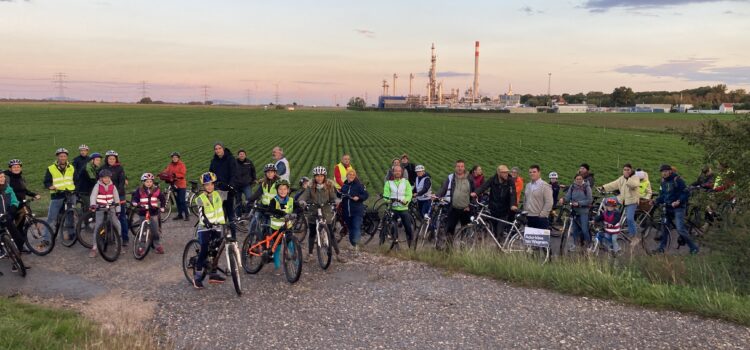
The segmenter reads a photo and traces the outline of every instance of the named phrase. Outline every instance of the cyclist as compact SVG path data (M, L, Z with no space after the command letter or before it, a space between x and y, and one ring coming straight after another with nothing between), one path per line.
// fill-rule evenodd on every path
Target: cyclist
M408 211L408 207L409 203L412 199L412 189L410 184L406 178L402 177L403 170L400 165L397 165L392 168L393 179L385 182L383 192L383 197L387 199L396 200L391 204L396 218L400 218L407 237L408 245L411 246L412 238L412 224L410 215Z
M294 207L294 200L289 196L290 186L288 180L280 179L276 185L277 193L271 200L269 205L270 209L270 226L272 231L279 230L284 224L286 215L293 213ZM274 255L274 262L275 270L278 271L281 265L281 251L278 250Z
M76 187L81 194L85 194L84 198L82 198L86 207L90 204L88 202L90 194L97 182L98 177L98 173L101 168L102 158L101 154L97 153L92 153L89 157L89 161L84 165L77 177Z
M475 188L477 188L481 186L484 182L485 178L484 179L483 171L482 167L478 165L474 165L471 169L469 173L470 173L471 181L475 182L474 183Z
M108 150L105 154L105 164L102 169L108 169L111 173L111 178L112 182L116 187L119 193L120 193L124 196L126 192L126 187L128 184L128 180L123 167L120 162L119 155L115 150ZM127 218L125 204L122 204L119 212L119 220L121 229L122 243L122 247L126 248L129 242L128 227L128 220Z
M414 164L410 163L408 154L404 153L400 159L400 164L403 170L403 178L408 179L411 186L414 187L415 182L416 178L416 173L415 169Z
M210 227L215 224L222 225L226 223L223 207L224 200L218 191L214 191L217 178L215 174L211 172L207 172L201 175L200 181L203 187L204 192L199 195L196 201L200 209L201 216L198 221L199 228L197 233L200 244L200 251L195 263L195 273L193 281L194 288L199 289L204 288L201 279L208 255L209 245L211 240L220 238L220 232ZM209 276L209 283L214 284L220 284L225 282L225 278L215 271L210 271Z
M437 197L451 198L448 201L450 205L446 220L446 231L449 241L452 242L456 226L459 222L463 225L470 223L470 204L471 194L475 192L474 183L471 178L471 175L466 172L464 160L456 160L454 173L448 175L448 179L443 184L441 189L437 195ZM441 244L445 243L445 237L440 239Z
M602 224L604 227L604 231L598 231L596 238L601 244L609 243L608 249L615 254L619 254L620 250L617 238L620 232L620 226L621 214L617 209L618 201L614 196L609 198L605 199L605 210L600 213L595 219L595 222Z
M171 181L171 183L176 187L176 199L175 201L177 206L178 214L173 220L177 220L184 219L185 221L189 221L190 217L187 206L186 197L187 181L186 179L187 175L185 163L181 159L180 153L175 151L170 154L171 161L163 171Z
M96 185L94 186L90 195L90 210L96 212L95 219L95 227L92 241L93 246L89 254L90 259L97 256L96 236L104 220L104 215L110 215L110 220L117 231L121 232L122 228L119 221L111 210L106 212L96 210L98 206L112 206L117 214L121 211L119 191L112 181L112 172L108 169L103 169L99 174L99 179Z
M53 227L56 223L57 217L65 203L66 197L64 191L75 191L74 178L74 168L68 161L68 150L64 148L58 148L55 153L57 158L56 162L48 167L43 182L45 188L49 189L51 198L48 210L47 222ZM50 233L47 231L40 245L40 250L44 250L51 240ZM73 226L63 232L65 240L69 240L75 234ZM75 201L75 195L72 199Z
M291 178L290 173L290 165L284 154L284 152L282 148L278 146L275 146L272 151L273 158L275 163L274 164L279 177L285 180L290 181Z
M0 214L8 214L4 217L4 221L2 224L10 234L14 241L19 251L24 251L25 237L17 228L14 222L14 217L15 217L19 207L19 202L12 187L9 184L9 179L4 172L0 172ZM14 266L14 273L17 268L18 267Z
M247 157L247 153L244 149L240 149L237 153L237 170L238 174L237 179L237 203L243 203L243 196L246 201L252 194L252 186L256 181L256 170L252 161Z
M85 170L86 166L89 161L89 154L90 148L85 144L81 144L78 148L79 152L79 156L75 157L72 162L74 169L74 183L79 194L88 196L89 192L83 192L83 187L81 181L81 175Z
M689 185L692 187L699 187L706 190L712 190L714 187L716 177L712 170L710 166L704 166L701 171L700 175L698 177L694 182Z
M211 161L209 171L215 174L217 180L215 184L216 190L226 192L226 198L224 202L224 213L226 216L226 221L230 222L230 229L234 237L236 234L236 227L231 223L234 217L235 192L231 190L231 186L236 186L237 182L237 163L230 150L224 146L221 142L214 143L214 156Z
M571 223L573 240L569 242L568 251L572 252L576 250L577 243L582 239L586 247L591 243L591 238L589 232L589 209L593 201L592 191L581 174L576 174L574 182L569 188L564 197L559 199L559 205L563 205L566 202L570 204L572 210L574 210L578 221Z
M335 187L337 191L341 191L342 186L347 179L347 174L350 169L355 169L351 163L351 156L346 153L342 155L341 162L336 165L334 169L334 175Z
M349 240L355 251L355 257L359 252L359 248L358 244L361 236L361 228L365 211L365 207L364 202L368 199L369 195L365 187L358 178L355 170L352 168L347 171L346 180L342 186L341 191L343 198L341 203L342 209L342 214L349 232Z
M639 168L640 169L636 169L635 176L640 179L639 191L639 195L641 199L641 201L646 200L650 200L653 194L651 184L649 178L648 173Z
M635 212L638 206L640 197L639 191L640 187L640 179L634 175L634 171L631 164L627 163L623 165L622 176L616 180L606 184L601 187L602 191L619 191L618 199L624 206L628 229L628 234L631 238L631 243L634 247L638 243L640 238L636 235L637 231L637 225L635 221Z
M559 182L558 181L558 174L554 171L549 173L548 177L550 186L551 186L553 193L553 209L555 208L558 202L559 194L561 187Z
M589 164L585 163L582 163L579 168L579 169L578 173L582 175L584 179L584 181L588 184L590 188L594 189L595 188L595 183L594 174L590 172L590 168Z
M420 213L423 217L427 217L430 213L432 197L433 196L431 178L429 174L425 171L425 167L422 165L417 165L415 168L416 173L415 186L413 190L414 194L413 196L416 198Z
M517 198L515 186L515 181L509 174L509 168L505 165L499 165L496 170L496 175L494 175L472 193L472 198L483 193L489 189L489 201L488 205L492 216L504 220L513 222L513 212L517 211ZM495 237L499 237L504 234L506 224L499 222L494 228Z
M551 186L542 180L539 165L532 165L529 169L530 182L526 184L524 198L524 210L528 212L527 217L527 226L530 227L545 230L549 228L549 214L552 208L552 191Z
M310 182L310 178L303 176L299 181L299 189L295 195L294 196L295 201L299 202L299 197L304 193L307 188L309 188Z
M9 169L4 171L4 173L8 179L8 184L12 189L19 203L19 208L24 205L23 202L28 196L37 199L41 199L40 195L31 191L27 187L26 182L22 174L22 161L18 159L13 159L8 162ZM23 228L19 226L22 223L20 219L22 213L19 211L14 218L17 224L16 226L19 231Z
M524 191L524 180L520 175L520 169L517 167L512 167L511 170L511 178L514 179L514 182L516 194L516 201L519 206L521 203L521 198Z
M690 237L685 226L685 217L687 204L689 197L686 184L682 178L673 172L673 168L667 164L663 164L660 168L662 178L659 197L653 202L656 204L666 204L666 212L661 215L667 215L674 223L678 232L690 249L690 254L698 254L699 248ZM669 238L668 234L662 234L660 245L654 252L657 253L664 253L664 249Z
M153 245L157 254L164 254L164 250L160 242L160 225L159 214L165 212L165 197L158 187L154 186L154 175L150 173L143 173L140 179L143 184L133 192L131 196L131 204L138 209L138 213L140 217L141 221L145 220L147 210L150 215L150 220L151 232L153 235ZM141 250L138 254L144 254ZM141 246L140 250L145 249Z
M326 178L327 174L326 168L322 166L317 166L312 170L313 178L313 182L309 188L303 192L299 199L299 204L304 205L309 202L320 207L328 228L329 232L333 232L333 219L334 213L331 206L336 201L336 192L333 181ZM309 261L312 256L313 249L316 237L316 227L317 223L314 214L318 210L310 211L308 223L309 228L308 241L308 254L304 260ZM345 262L341 256L337 241L334 239L329 242L335 250L337 262Z
M262 206L269 206L271 199L277 195L277 183L280 179L277 174L275 165L271 163L264 165L264 178L259 183L259 185L255 192L248 200L248 205L260 199ZM266 224L269 219L268 215L260 211L256 211L256 220L261 224ZM258 240L263 240L262 229L257 232Z

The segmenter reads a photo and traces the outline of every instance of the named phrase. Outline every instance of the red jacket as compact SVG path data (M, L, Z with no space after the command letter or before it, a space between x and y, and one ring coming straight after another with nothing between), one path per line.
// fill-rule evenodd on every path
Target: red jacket
M186 167L184 163L179 159L177 163L171 162L167 166L164 171L168 174L174 179L175 179L174 183L177 188L182 189L187 188L186 171Z

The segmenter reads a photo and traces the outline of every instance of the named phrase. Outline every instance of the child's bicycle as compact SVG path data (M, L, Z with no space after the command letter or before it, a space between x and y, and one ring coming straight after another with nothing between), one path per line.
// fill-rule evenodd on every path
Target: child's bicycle
M153 237L154 233L151 232L151 214L148 206L147 205L144 219L140 223L137 233L135 234L133 246L133 254L135 259L140 260L144 259L149 252L152 247L153 249Z
M243 267L248 274L256 274L262 269L263 265L273 260L275 254L281 254L282 267L288 283L296 283L300 278L302 266L302 252L300 244L297 238L289 228L293 219L293 214L284 216L284 223L279 229L260 240L255 232L250 232L245 239L242 246L242 255ZM261 207L255 207L256 210L268 210Z
M240 296L242 292L239 269L243 267L239 257L240 253L236 239L232 237L231 231L226 225L208 224L207 229L221 234L209 242L206 263L203 273L198 277L202 282L211 271L217 271L227 276L231 276L236 294ZM188 282L192 285L195 274L195 268L200 250L200 242L197 237L188 242L184 249L182 260L182 266L184 275ZM220 261L223 252L226 259L226 267L220 266Z
M7 229L5 227L5 218L8 213L0 214L0 259L7 258L9 259L11 263L18 272L20 276L25 277L26 275L26 268L21 258L21 254ZM1 272L0 276L2 276Z

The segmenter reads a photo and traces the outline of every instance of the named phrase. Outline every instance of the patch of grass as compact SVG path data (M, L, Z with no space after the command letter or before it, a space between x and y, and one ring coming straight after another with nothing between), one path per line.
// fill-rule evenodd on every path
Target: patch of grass
M125 333L113 333L106 331L99 325L86 319L77 313L72 311L51 308L27 303L12 299L1 297L0 302L0 349L151 349L159 349L172 348L171 344L161 344L153 331L143 329Z
M493 251L455 252L451 254L430 250L416 252L409 250L393 254L401 258L424 262L430 265L447 269L511 282L519 286L547 289L567 294L607 299L657 309L666 309L692 313L703 316L724 319L750 327L750 297L737 293L730 287L732 279L726 272L717 272L713 266L699 260L691 261L687 258L669 257L645 258L656 266L661 266L663 270L648 269L646 264L624 265L615 260L580 257L563 259L542 265L522 254L504 254ZM681 267L666 267L665 262L679 263ZM682 268L689 270L691 274L686 274Z

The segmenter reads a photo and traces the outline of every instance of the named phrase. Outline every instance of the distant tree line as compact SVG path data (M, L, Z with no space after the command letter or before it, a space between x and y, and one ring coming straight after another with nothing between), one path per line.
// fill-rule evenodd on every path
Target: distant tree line
M586 103L604 107L630 107L639 104L665 104L680 105L691 104L697 109L718 109L721 103L735 103L735 109L750 109L750 97L744 89L739 89L728 91L726 85L720 84L715 86L707 86L679 91L655 91L635 92L629 87L624 86L616 88L610 93L595 91L585 93L555 95L550 97L546 95L536 95L526 94L521 97L521 103L532 107L548 105L552 101L556 101L561 98L569 104L577 104Z

